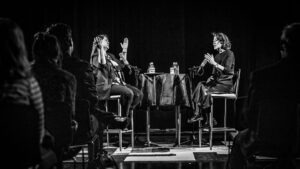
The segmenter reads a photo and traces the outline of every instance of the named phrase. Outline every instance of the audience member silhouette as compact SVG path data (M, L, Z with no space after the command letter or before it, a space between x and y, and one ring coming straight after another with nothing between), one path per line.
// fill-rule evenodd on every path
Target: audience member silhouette
M300 69L298 60L299 56L298 50L300 43L300 23L293 23L283 28L281 39L281 60L271 65L259 69L252 72L250 76L250 87L248 93L247 105L244 112L247 123L247 129L242 131L235 137L230 157L228 163L228 167L232 169L239 169L249 167L252 158L254 154L259 155L265 155L278 157L278 161L271 167L278 168L295 168L292 161L294 157L300 153L299 147L300 142L299 138L300 134L299 116L300 118L300 92L299 71Z
M70 73L62 69L59 63L60 58L61 54L61 50L58 42L55 36L44 33L37 33L34 38L33 46L32 47L32 51L35 61L33 68L33 70L42 90L45 110L45 126L47 130L54 136L55 140L55 152L57 156L57 168L63 168L62 163L63 152L67 149L72 142L72 136L74 132L74 128L73 120L75 116L75 107L76 85L76 78Z
M10 165L11 159L17 160L17 164L14 160L13 167L16 168L23 168L36 167L41 161L41 154L40 149L45 132L44 125L44 108L41 91L38 83L32 73L31 74L30 64L27 57L27 52L24 40L23 32L19 26L13 21L7 18L0 18L0 73L1 77L0 82L0 94L1 124L1 138L3 146L4 146L2 160ZM18 158L19 154L23 157Z

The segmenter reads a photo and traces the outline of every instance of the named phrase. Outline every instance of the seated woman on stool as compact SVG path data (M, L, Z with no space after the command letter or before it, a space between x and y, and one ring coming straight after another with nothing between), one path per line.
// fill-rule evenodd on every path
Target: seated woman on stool
M97 78L96 83L97 87L98 95L102 100L106 100L111 95L121 95L123 100L122 102L122 106L127 118L127 124L125 128L128 128L130 124L130 111L134 109L141 101L143 97L143 93L137 88L126 83L123 75L123 71L130 68L129 62L127 60L127 56L128 40L129 39L125 38L123 43L120 44L123 49L122 53L119 54L120 58L121 59L117 59L113 54L106 52L109 48L109 41L107 35L102 34L94 38L93 46L91 56L91 63L94 68L96 68L96 73Z
M213 66L212 74L205 83L201 82L198 83L193 93L193 101L195 110L194 112L194 116L188 120L188 123L192 123L197 121L202 118L202 111L207 108L211 107L211 97L210 93L228 93L232 89L233 83L232 79L234 74L235 60L234 54L231 50L231 44L229 38L223 33L213 33L213 44L214 50L218 50L218 54L215 57L211 54L205 54L205 59L202 63L200 67L204 67L207 62ZM205 117L208 117L207 113ZM208 124L208 119L206 123ZM213 121L216 123L216 120Z

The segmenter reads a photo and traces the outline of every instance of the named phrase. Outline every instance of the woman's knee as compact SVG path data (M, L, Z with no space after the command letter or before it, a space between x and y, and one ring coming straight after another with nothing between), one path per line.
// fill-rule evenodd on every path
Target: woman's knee
M138 100L142 100L144 96L143 92L139 91L136 93Z
M124 92L125 97L128 99L132 100L134 97L134 93L131 89L127 88L129 89L125 91L127 92Z

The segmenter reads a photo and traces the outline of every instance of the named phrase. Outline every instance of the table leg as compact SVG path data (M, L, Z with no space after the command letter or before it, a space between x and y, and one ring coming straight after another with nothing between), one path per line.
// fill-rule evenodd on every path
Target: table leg
M150 127L151 129L150 124L150 106L147 106L146 117L146 124L147 122L146 127L146 134L147 140L145 144L147 146L159 146L158 144L151 141L150 138Z
M181 144L180 140L181 142L181 115L180 106L176 106L177 111L178 115L178 135L177 133L178 137L178 146L182 145Z
M175 106L175 120L176 132L176 136L175 134L176 139L174 147L176 146L180 146L181 144L181 117L180 106Z

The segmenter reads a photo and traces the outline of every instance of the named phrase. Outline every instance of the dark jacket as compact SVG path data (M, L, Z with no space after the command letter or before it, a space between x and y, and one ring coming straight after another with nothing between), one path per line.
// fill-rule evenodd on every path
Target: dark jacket
M152 75L147 75L141 74L139 77L140 83L139 88L143 91L144 95L144 104L151 105L168 106L177 105L181 105L189 107L192 105L191 102L191 93L192 91L191 84L190 80L188 76L184 74L174 75L170 74Z
M113 54L109 53L107 53L112 59L113 60L118 63L118 66L117 67L113 67L107 60L107 64L104 65L99 63L98 60L98 55L96 54L92 56L90 62L94 70L94 74L96 78L96 88L99 100L103 100L107 99L110 95L110 92L111 86L115 77L118 76L116 72L116 71L120 71L122 73L121 74L120 78L125 82L123 71L127 71L129 68L121 61L116 58Z
M262 142L266 145L272 145L278 148L283 148L290 151L295 149L294 145L300 142L300 124L299 126L300 118L300 90L299 74L300 69L296 62L290 59L286 58L270 66L255 71L251 74L250 85L246 115L249 130L253 132L255 137L251 140ZM300 152L299 146L297 151Z
M76 77L77 83L76 102L80 99L88 100L89 102L91 113L93 112L96 107L97 101L97 94L95 82L95 79L91 65L87 62L76 57L65 57L63 61L63 69L64 69L71 73Z
M156 85L156 89L157 89L156 93L158 93L157 98L159 105L163 106L168 105L180 105L190 107L191 105L191 85L190 80L188 76L184 74L175 75L169 74L168 74L157 75L156 80L157 84Z
M34 66L33 71L38 82L39 82L43 97L45 112L45 127L55 138L55 144L58 146L62 146L70 144L72 141L72 127L71 123L75 115L75 107L76 85L76 78L70 73L57 67L57 66L47 63L36 63Z

